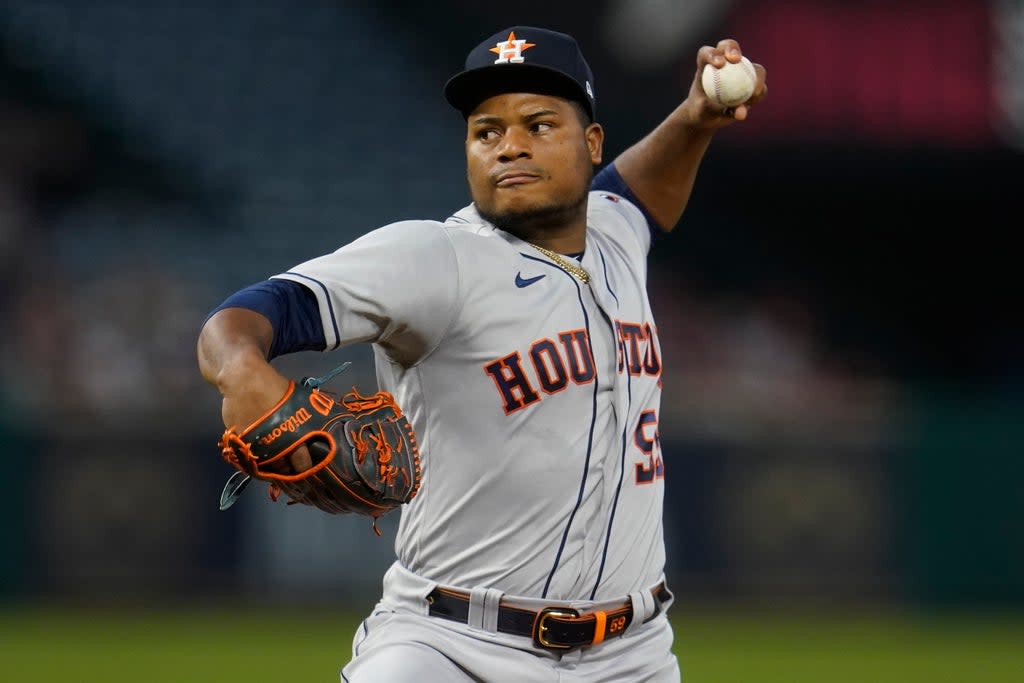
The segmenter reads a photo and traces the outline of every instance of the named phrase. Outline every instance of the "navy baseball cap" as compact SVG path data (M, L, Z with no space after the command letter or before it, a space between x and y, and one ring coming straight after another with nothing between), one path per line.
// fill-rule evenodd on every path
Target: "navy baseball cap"
M448 80L444 88L445 97L451 105L467 116L479 103L492 96L510 92L525 92L557 96L579 102L594 121L596 109L592 72L574 38L564 33L528 26L514 26L498 32L487 38L471 51L465 60L465 69Z

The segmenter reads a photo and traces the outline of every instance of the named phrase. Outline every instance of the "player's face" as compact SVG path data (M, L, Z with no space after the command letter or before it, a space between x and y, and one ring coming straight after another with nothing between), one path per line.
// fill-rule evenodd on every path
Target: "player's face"
M482 102L468 117L466 146L468 182L473 200L482 218L526 240L541 230L550 230L585 222L586 200L595 165L600 163L603 131L597 123L584 126L574 105L559 97L520 93L497 95Z

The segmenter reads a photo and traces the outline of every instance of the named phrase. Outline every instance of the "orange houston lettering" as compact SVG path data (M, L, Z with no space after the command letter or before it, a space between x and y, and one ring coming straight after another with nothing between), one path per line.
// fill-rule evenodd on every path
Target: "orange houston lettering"
M570 382L580 385L593 382L596 376L595 366L588 334L585 328L560 332L556 336L560 344L553 338L542 338L533 342L527 355L532 363L524 364L520 351L515 351L495 359L484 365L484 370L494 382L502 401L503 410L507 415L539 402L542 397L534 386L538 386L547 395L558 393L565 389Z
M493 361L484 366L484 370L493 380L503 400L503 409L506 415L511 414L541 399L523 371L520 353L517 351Z
M559 393L571 383L581 385L593 382L597 375L588 329L580 328L560 332L552 338L542 338L533 342L526 355L517 350L494 359L483 366L484 372L493 380L501 399L504 412L508 415L539 402L543 397L536 387L543 391L544 396ZM660 378L661 366L656 329L651 323L636 323L614 320L614 330L618 372L627 371L631 376L644 375ZM523 363L524 354L532 362L528 364Z
M627 371L630 376L637 376L643 374L654 377L660 377L661 371L661 362L658 351L658 342L656 328L650 323L638 323L616 320L614 324L617 338L618 372Z

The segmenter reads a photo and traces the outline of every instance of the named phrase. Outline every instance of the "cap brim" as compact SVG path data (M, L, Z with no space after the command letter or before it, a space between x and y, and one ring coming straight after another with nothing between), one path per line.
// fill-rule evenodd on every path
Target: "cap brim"
M594 118L593 106L579 84L570 77L559 71L542 65L518 64L514 65L491 65L461 72L449 79L444 88L445 97L452 106L467 116L483 101L496 95L512 92L524 92L556 96L580 102L591 118Z

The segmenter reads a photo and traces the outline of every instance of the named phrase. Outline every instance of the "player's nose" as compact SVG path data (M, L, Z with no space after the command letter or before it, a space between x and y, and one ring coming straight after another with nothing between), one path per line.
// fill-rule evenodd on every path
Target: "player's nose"
M499 160L505 162L523 158L530 158L531 155L528 132L517 127L513 126L507 129L502 137L501 142L496 150Z

